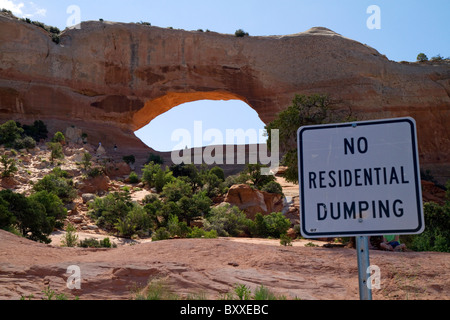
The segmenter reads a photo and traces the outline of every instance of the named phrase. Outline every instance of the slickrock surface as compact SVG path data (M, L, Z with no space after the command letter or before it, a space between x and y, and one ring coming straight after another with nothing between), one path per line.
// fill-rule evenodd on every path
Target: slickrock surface
M278 241L251 239L213 239L173 240L124 246L115 249L103 250L52 247L27 240L0 230L0 299L18 299L33 294L35 300L43 297L42 291L48 287L58 293L64 293L71 299L77 295L81 300L96 299L133 299L133 288L143 288L149 280L160 278L172 290L183 298L189 294L202 293L209 299L218 299L220 295L231 290L236 283L244 284L253 289L263 284L278 295L283 295L290 299L359 299L356 254L355 249L339 248L305 247L304 240L297 242L291 247L281 247ZM450 254L446 253L385 252L372 250L370 264L379 266L381 273L381 289L373 291L375 299L450 299ZM81 270L81 290L68 290L65 284L68 278L67 267L77 265Z

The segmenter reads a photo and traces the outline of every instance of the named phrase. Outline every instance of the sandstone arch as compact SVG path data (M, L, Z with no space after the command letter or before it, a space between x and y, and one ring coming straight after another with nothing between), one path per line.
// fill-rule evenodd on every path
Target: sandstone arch
M162 97L152 100L146 102L143 107L136 112L133 116L133 126L137 128L137 131L149 123L158 116L172 109L173 108L186 103L203 100L215 100L219 101L240 100L248 104L245 99L236 95L226 92L195 92L191 93L169 93Z
M191 32L131 24L100 22L82 22L80 30L72 29L64 31L59 45L54 44L44 30L0 14L0 120L13 118L24 122L39 119L47 121L52 131L72 125L80 126L92 140L100 140L106 146L119 140L135 153L148 152L147 147L134 136L133 132L159 114L180 103L200 99L241 99L256 110L262 120L266 123L289 104L295 93L327 93L343 107L349 107L366 119L412 115L418 122L421 163L441 167L447 176L450 160L450 67L446 64L439 65L392 62L374 49L323 28L314 28L296 35L242 38L210 32Z

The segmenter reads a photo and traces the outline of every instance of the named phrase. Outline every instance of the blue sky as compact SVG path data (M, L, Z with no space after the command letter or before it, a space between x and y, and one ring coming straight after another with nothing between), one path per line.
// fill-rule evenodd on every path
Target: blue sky
M218 32L233 34L239 27L253 35L283 35L301 32L316 26L326 27L342 35L373 47L390 59L396 61L415 61L418 53L423 52L430 57L440 54L445 57L450 56L450 0L417 1L413 0L282 0L230 0L226 1L204 0L107 0L83 1L69 0L0 0L0 8L7 8L17 16L26 17L65 29L70 14L66 10L71 4L79 7L82 21L103 19L108 21L129 22L147 21L155 26L177 28L187 30L207 29ZM144 130L137 135L155 149L167 151L178 143L171 141L172 130L182 127L190 130L196 120L203 121L205 128L217 128L224 132L225 128L262 129L264 125L253 110L242 102L200 102L177 107L155 120ZM371 14L366 13L370 5L376 5L380 8L381 29L369 29L366 24ZM240 120L228 116L234 112L222 113L223 109L236 110L242 113Z

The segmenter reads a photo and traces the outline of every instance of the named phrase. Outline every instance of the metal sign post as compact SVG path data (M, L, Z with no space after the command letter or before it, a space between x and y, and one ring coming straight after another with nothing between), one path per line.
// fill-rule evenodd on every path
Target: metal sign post
M357 236L356 239L357 258L358 266L359 290L360 296L360 300L372 300L372 291L369 287L368 281L370 276L368 272L370 266L369 255L369 238L365 236Z

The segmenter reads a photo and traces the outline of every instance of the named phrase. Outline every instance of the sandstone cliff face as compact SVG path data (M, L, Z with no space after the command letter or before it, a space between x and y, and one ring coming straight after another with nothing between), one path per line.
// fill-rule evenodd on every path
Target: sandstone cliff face
M421 162L426 164L449 163L450 147L450 67L446 65L401 64L390 61L373 49L323 28L314 28L305 32L289 36L249 37L242 38L209 32L191 32L130 24L99 22L86 22L81 24L81 30L69 29L62 34L60 45L54 44L44 30L9 17L0 16L0 120L13 119L25 122L37 119L47 120L53 130L63 130L71 124L81 128L90 138L111 146L118 143L130 149L147 149L133 133L159 115L182 103L202 99L224 100L240 99L256 110L263 121L268 122L290 104L294 94L327 93L343 107L350 107L362 119L370 119L403 116L413 116L418 124Z

